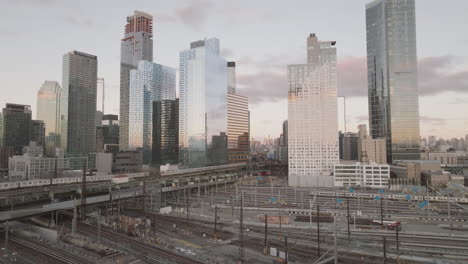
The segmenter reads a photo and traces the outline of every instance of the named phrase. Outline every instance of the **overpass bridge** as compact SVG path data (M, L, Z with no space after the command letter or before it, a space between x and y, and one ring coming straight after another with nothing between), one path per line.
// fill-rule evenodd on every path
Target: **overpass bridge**
M248 174L260 172L244 164L243 166L224 168L217 168L212 172L208 166L203 175L201 170L195 171L195 175L191 175L190 172L184 171L180 174L174 174L156 178L147 177L136 179L128 183L120 184L114 184L110 182L97 182L91 183L85 187L85 199L81 200L82 190L82 183L74 184L42 187L42 189L35 188L19 189L1 193L0 202L1 209L0 216L0 222L34 216L59 210L66 210L85 205L93 205L120 200L141 198L145 199L145 204L160 205L162 200L165 200L168 194L187 191L200 193L202 190L206 191L211 188L217 188L224 185L236 183L239 179Z

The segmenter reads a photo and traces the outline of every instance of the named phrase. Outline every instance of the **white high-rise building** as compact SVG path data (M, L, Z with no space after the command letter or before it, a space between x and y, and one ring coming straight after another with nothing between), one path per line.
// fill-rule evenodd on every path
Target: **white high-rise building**
M211 38L190 43L190 49L180 52L180 69L179 87L180 91L179 106L179 161L182 166L191 168L227 164L227 105L228 83L227 62L219 53L220 47L218 38Z
M319 41L315 34L311 34L307 39L307 64L288 65L288 132L289 186L333 186L333 179L332 174L334 165L339 162L337 92L336 55L335 41Z

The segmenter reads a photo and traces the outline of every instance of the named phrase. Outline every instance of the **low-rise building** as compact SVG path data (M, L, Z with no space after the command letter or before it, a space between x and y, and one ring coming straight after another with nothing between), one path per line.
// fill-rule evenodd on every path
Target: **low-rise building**
M378 164L374 163L368 164L357 162L353 163L342 163L334 165L334 186L339 187L343 187L358 186L372 188L387 188L390 176L390 169L389 165L385 164Z
M122 151L113 154L112 171L114 173L118 173L135 172L139 171L142 167L142 155L143 155L141 151Z
M429 151L431 152L425 152L421 153L421 159L426 160L435 160L439 161L442 165L456 165L458 162L458 157L462 157L463 153L455 152L435 152Z
M393 177L391 178L398 178L409 179L419 181L421 177L421 171L429 171L433 170L434 171L441 170L441 163L436 160L403 160L401 161L395 161L393 165L390 166L391 173Z
M451 177L450 173L442 170L431 170L429 171L423 171L421 175L421 184L425 186L429 186L438 188L442 186L447 184L450 181Z
M58 158L38 157L34 157L27 154L22 156L14 156L9 158L8 177L8 181L17 181L39 179L48 179L57 177L61 177L63 172L67 170L79 169L81 166L77 167L76 164L83 164L83 161L88 159L84 157Z

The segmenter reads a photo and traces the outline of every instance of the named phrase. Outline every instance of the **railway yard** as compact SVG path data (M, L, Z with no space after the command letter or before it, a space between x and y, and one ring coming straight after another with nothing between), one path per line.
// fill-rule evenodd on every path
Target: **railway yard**
M55 242L50 242L43 238L31 236L32 231L24 232L13 222L8 233L4 232L0 242L3 246L0 263L214 263L333 263L333 257L337 255L338 263L468 263L468 204L464 200L440 199L420 190L409 193L393 193L374 190L320 189L284 187L284 178L271 176L250 176L243 178L235 184L223 184L213 186L207 190L203 188L183 189L168 194L165 198L160 212L149 210L144 211L141 206L135 206L135 201L101 206L99 212L88 212L86 219L81 219L73 224L73 211L61 211L61 217L50 215L37 216L43 223L39 233L53 232L57 238ZM22 221L21 226L32 226L32 220ZM54 217L61 220L53 222Z

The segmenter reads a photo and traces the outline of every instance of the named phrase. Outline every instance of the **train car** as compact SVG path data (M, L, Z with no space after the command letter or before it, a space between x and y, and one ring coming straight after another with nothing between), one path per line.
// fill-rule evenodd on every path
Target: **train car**
M20 187L20 182L3 182L5 183L0 183L0 190L4 190L15 189Z
M111 182L115 184L117 184L128 183L129 181L129 176L127 175L116 175L112 177Z
M398 229L398 231L401 231L401 222L399 221L388 221L384 220L383 223L383 228L386 229L390 230L394 230ZM381 220L372 220L372 225L377 225L382 226L382 224Z

